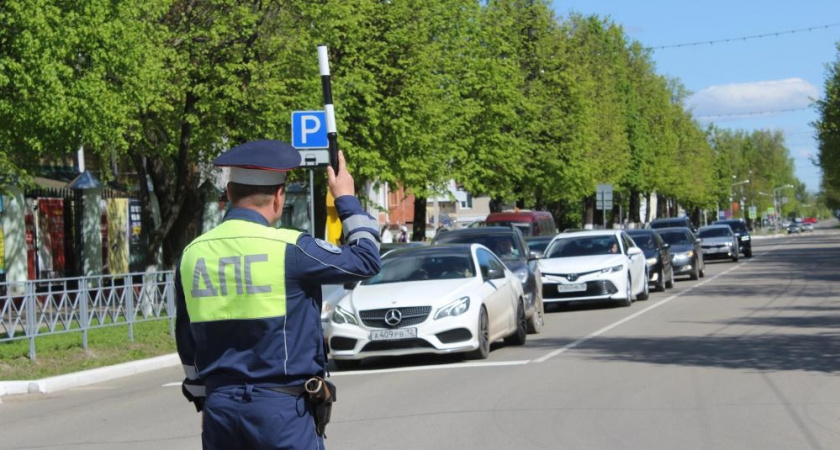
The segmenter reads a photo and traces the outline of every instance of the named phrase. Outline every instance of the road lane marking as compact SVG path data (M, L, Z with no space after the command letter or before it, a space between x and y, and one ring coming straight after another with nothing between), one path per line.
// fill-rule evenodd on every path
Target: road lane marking
M684 290L670 296L648 307L609 325L604 327L565 346L550 352L542 357L532 360L533 363L542 363L554 357L562 354L584 343L609 331L671 301L728 273L750 262L746 261L730 268L718 274Z

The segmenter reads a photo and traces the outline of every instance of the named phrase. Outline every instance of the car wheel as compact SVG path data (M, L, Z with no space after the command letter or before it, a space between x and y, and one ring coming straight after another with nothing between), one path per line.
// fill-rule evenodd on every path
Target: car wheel
M699 267L699 265L698 260L694 260L694 267L691 273L690 274L690 280L698 280L702 273Z
M739 260L739 253L736 251L732 257L733 258L731 258L733 262L738 262Z
M667 282L666 283L666 288L670 289L674 287L674 273L673 266L671 266L669 272L669 278Z
M628 276L625 295L626 298L617 300L618 306L627 307L632 306L632 285L631 278Z
M479 345L477 349L466 354L466 359L473 360L486 359L489 355L490 350L489 331L489 322L486 308L482 306L479 314L478 329L478 341Z
M649 299L649 282L644 282L643 285L643 291L639 294L637 296L637 300L643 301ZM646 281L650 278L649 277L647 273L644 274L645 278L645 281Z
M661 292L665 291L666 287L665 274L664 267L660 267L658 274L656 286L655 284L655 291L657 292Z
M352 370L358 368L361 364L361 360L339 360L333 359L332 361L337 369L342 371L347 370Z
M751 248L746 250L745 249L744 255L746 258L750 258L752 257L752 253Z
M528 334L539 334L544 326L545 310L544 304L540 298L538 305L535 305L535 310L528 322Z
M526 344L528 326L524 310L525 311L524 302L520 301L517 308L516 327L515 333L504 338L505 345L511 345L520 346Z

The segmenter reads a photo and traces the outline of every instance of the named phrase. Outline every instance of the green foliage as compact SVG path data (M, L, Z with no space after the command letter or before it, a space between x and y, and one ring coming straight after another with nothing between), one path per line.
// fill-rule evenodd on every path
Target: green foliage
M838 53L836 61L826 67L827 71L825 82L825 92L821 99L816 102L820 118L813 124L817 131L817 137L819 144L819 151L817 161L823 172L822 185L824 200L831 208L840 209L840 43L837 44Z

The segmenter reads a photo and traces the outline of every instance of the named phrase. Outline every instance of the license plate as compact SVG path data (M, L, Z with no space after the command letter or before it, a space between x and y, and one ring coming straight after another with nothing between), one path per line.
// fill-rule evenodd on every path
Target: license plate
M576 283L572 284L557 284L557 292L579 292L586 291L587 288L586 283Z
M395 340L415 338L417 337L417 328L397 328L399 329L379 330L372 331L370 338L372 341L383 340Z

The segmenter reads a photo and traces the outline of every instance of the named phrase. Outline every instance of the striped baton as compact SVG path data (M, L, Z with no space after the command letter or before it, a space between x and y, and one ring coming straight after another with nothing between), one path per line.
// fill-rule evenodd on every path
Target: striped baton
M338 153L337 132L334 107L331 89L331 79L327 48L324 44L317 47L320 73L322 84L324 107L326 115L328 144L330 163L337 175L338 172Z

